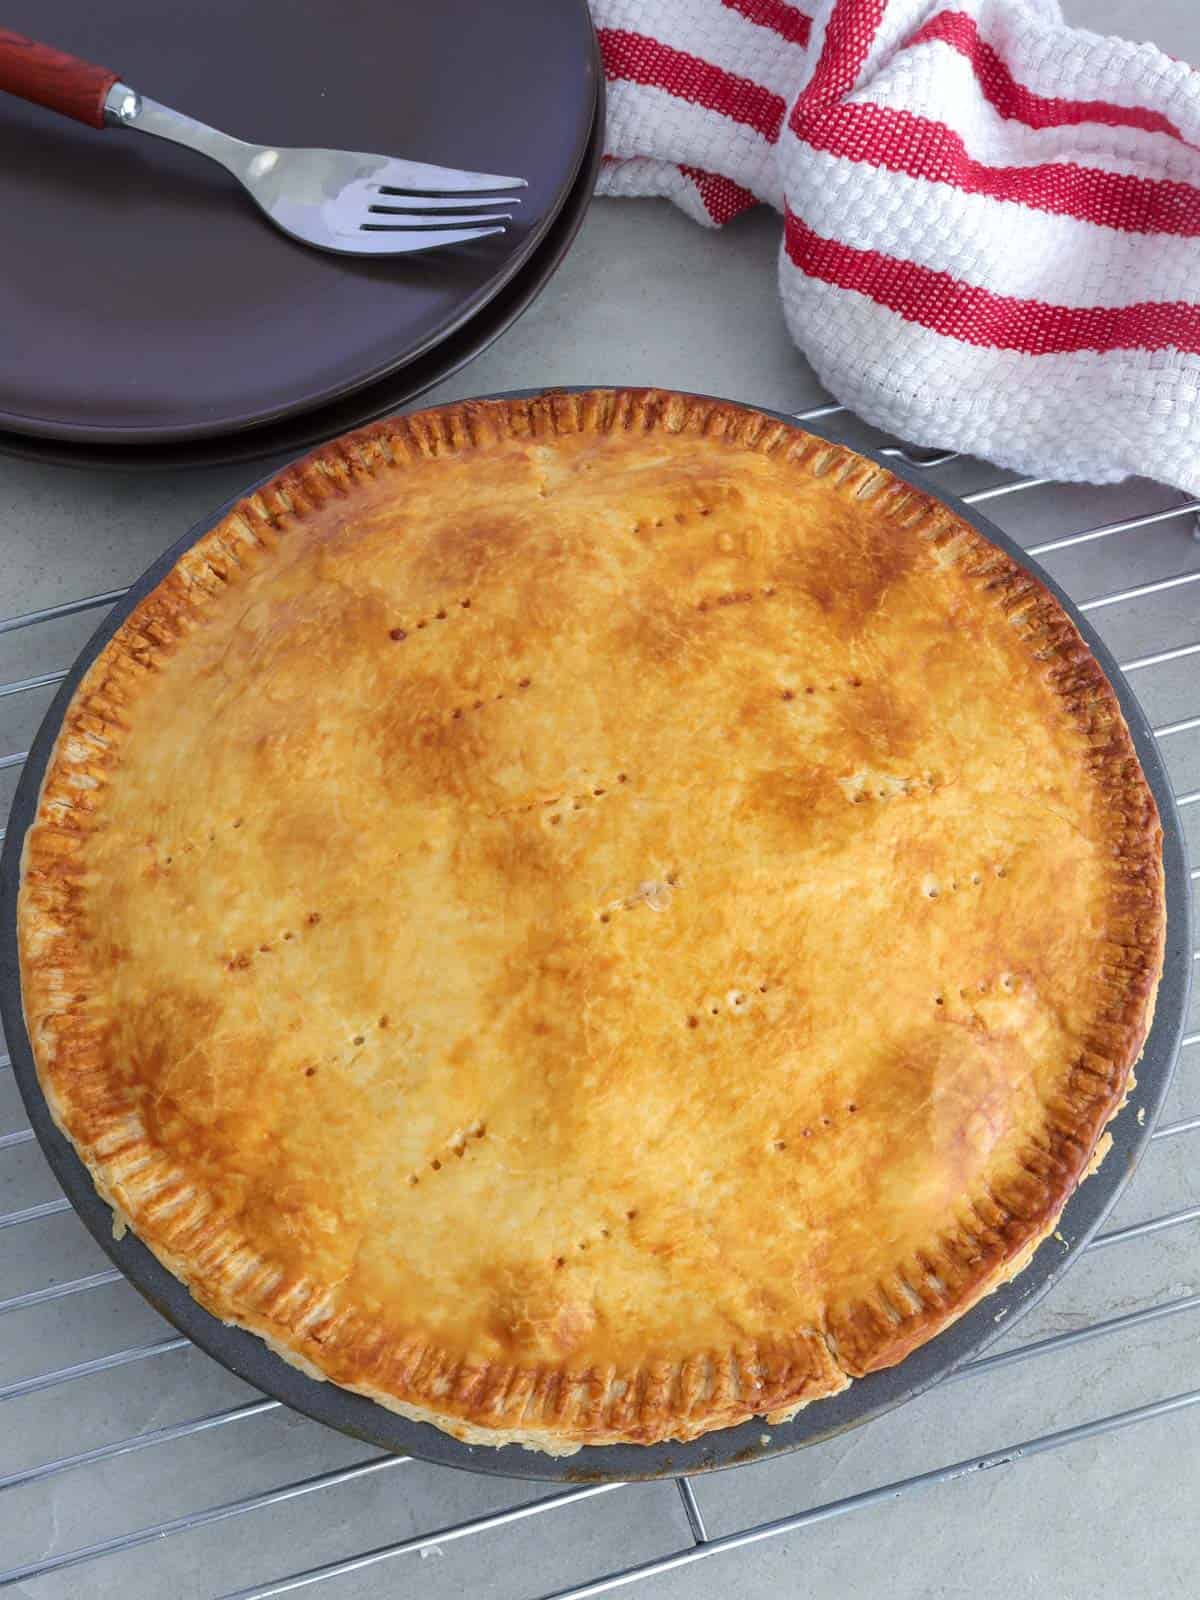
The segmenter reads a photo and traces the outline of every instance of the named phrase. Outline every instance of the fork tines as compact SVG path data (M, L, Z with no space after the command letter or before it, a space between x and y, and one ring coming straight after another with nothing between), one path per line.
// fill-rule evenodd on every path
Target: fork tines
M504 224L512 220L513 213L507 210L475 209L479 205L488 207L520 205L519 197L511 195L482 196L472 191L449 196L428 195L387 185L369 185L379 198L368 204L367 217L359 226L363 231L417 232L451 228L467 237L480 237L504 231Z

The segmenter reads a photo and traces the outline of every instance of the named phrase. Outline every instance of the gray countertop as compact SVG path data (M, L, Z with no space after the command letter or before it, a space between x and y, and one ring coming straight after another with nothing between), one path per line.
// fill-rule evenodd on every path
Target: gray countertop
M207 1600L326 1563L346 1564L306 1592L336 1600L397 1595L527 1600L692 1546L685 1510L673 1483L622 1488L363 1566L351 1558L552 1494L555 1490L390 1460L279 1407L256 1408L207 1428L34 1478L38 1465L256 1402L256 1394L191 1347L142 1353L172 1332L122 1280L7 1309L4 1301L105 1272L107 1261L68 1210L0 1230L0 1568L42 1567L13 1590L40 1600L96 1600L110 1596ZM941 1483L642 1579L632 1591L656 1600L677 1596L979 1596L1191 1600L1200 1592L1195 1526L1200 1484L1200 1409L1193 1406L954 1482ZM999 1347L1020 1346L1174 1301L1198 1303L954 1382L835 1442L698 1481L694 1488L710 1539L1088 1421L1200 1387L1200 1220L1194 1217L1089 1253ZM764 210L711 234L656 201L595 204L575 249L538 304L490 352L428 399L569 382L644 382L719 393L792 411L826 399L787 337L773 287L779 221ZM0 617L124 585L193 521L266 469L237 467L153 476L87 473L0 459ZM1025 547L1163 511L1162 519L1047 554L1048 567L1079 601L1142 589L1091 614L1124 663L1200 642L1200 583L1154 586L1200 572L1194 520L1175 491L1140 481L1102 489L1050 485L997 496L987 510ZM1118 1228L1200 1207L1200 1127L1157 1138L1107 1228ZM1071 19L1157 41L1173 53L1200 60L1200 11L1193 0L1069 0ZM0 1071L0 1218L59 1195L35 1143L3 1139L26 1124L10 1073ZM64 667L94 624L94 612L0 637L0 684ZM1134 683L1156 727L1200 721L1200 654L1182 655L1136 669ZM1163 1122L1200 1121L1200 1006L1194 1000L1186 1048ZM41 689L0 700L0 757L25 748L50 695ZM1200 790L1200 725L1164 734L1163 748L1178 794ZM1012 473L960 460L940 470L938 482L964 492L1011 482ZM59 1570L44 1563L131 1530L152 1530L146 1540ZM116 1365L38 1387L25 1381L122 1351L135 1354ZM1185 810L1193 861L1200 860L1200 804ZM851 441L874 437L849 418L836 420ZM6 807L15 773L0 769L0 808ZM230 1505L220 1520L193 1515Z

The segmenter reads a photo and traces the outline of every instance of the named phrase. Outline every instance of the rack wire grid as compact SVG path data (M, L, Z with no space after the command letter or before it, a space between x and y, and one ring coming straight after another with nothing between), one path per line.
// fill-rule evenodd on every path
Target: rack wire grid
M1193 1517L1197 1407L1199 1403L1200 1219L1200 1010L1194 1002L1173 1091L1142 1165L1106 1229L1012 1335L937 1388L865 1427L789 1455L697 1480L559 1487L452 1471L369 1449L260 1397L175 1334L104 1259L60 1194L24 1119L11 1071L0 1071L0 1582L40 1599L139 1595L256 1600L307 1589L333 1600L406 1592L430 1600L469 1591L515 1600L579 1600L630 1587L655 1597L698 1591L691 1569L704 1565L711 1593L933 1593L906 1568L915 1525L910 1510L898 1523L879 1508L933 1490L918 1532L939 1572L983 1592L986 1561L1021 1570L1021 1552L990 1550L984 1526L1020 1526L1034 1573L1038 1544L1068 1542L1079 1583L1038 1590L1058 1596L1095 1592L1096 1545L1119 1593L1140 1592L1147 1496L1165 1519ZM1100 490L999 475L985 464L883 441L841 407L830 403L802 413L851 443L868 440L938 472L939 481L986 510L1077 597L1132 679L1160 739L1196 857L1200 796L1200 551L1197 503L1142 480ZM0 712L8 711L0 756L4 810L30 734L71 656L119 588L0 620ZM1108 1439L1129 1428L1159 1430L1161 1449L1114 1454ZM1050 1481L1029 1462L1062 1451L1078 1474ZM1181 1571L1179 1594L1196 1592L1195 1575ZM1081 1520L1073 1483L1090 1508ZM1118 1574L1129 1547L1129 1582Z

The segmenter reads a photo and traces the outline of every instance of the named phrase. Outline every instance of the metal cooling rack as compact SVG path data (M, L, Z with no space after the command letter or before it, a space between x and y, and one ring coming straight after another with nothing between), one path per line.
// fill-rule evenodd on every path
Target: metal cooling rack
M1071 1403L1078 1415L1051 1429L1010 1422L1010 1442L934 1464L828 1499L792 1488L824 1451L844 1465L845 1441L707 1479L650 1485L581 1485L550 1493L544 1485L454 1473L364 1449L252 1393L166 1327L94 1248L54 1185L21 1113L6 1055L0 1060L0 1261L0 1378L14 1349L34 1368L0 1382L0 1582L35 1597L170 1596L251 1600L312 1588L333 1600L406 1592L422 1597L473 1592L573 1600L634 1586L651 1596L677 1592L668 1575L752 1545L768 1544L938 1486L1146 1424L1200 1405L1200 1386L1178 1387L1178 1358L1153 1363L1136 1343L1151 1330L1200 1310L1194 1285L1161 1280L1200 1271L1200 1183L1186 1158L1152 1181L1143 1176L1158 1152L1200 1132L1200 1024L1194 1005L1173 1096L1120 1210L1150 1213L1100 1234L1024 1327L1025 1340L974 1361L936 1391L902 1408L906 1421L921 1408L1006 1422L1014 1370L1041 1375L1084 1360L1085 1347L1118 1353ZM1074 593L1113 647L1151 714L1160 701L1176 712L1155 725L1197 857L1200 796L1200 542L1199 506L1150 484L1069 493L1123 515L1076 528L1054 526L1056 485L1021 477L963 491L966 502L984 505ZM45 629L110 605L124 591L110 590L0 620L0 636ZM72 650L68 639L60 667L0 682L0 716L59 683ZM942 474L956 491L988 469L947 454L911 453L893 442L888 451ZM1054 1310L1100 1252L1118 1268L1102 1272L1086 1309ZM798 415L836 427L853 444L861 425L833 403ZM1151 1369L1165 1391L1129 1404L1124 1373ZM66 1362L56 1356L79 1351L115 1328L116 1346ZM1036 1412L1041 1391L1036 1380L1021 1385L1021 1402ZM947 1391L973 1390L972 1405L947 1409ZM753 1504L784 1511L768 1518L745 1514L746 1484ZM1096 567L1120 582L1088 595ZM21 766L23 750L0 754L0 773ZM726 1593L728 1572L717 1566L708 1592ZM772 1579L749 1589L743 1568L740 1593L775 1593ZM1152 546L1145 531L1161 524L1171 537ZM893 1416L860 1431L881 1440ZM804 1571L805 1545L791 1544L796 1571ZM1054 563L1079 556L1072 579ZM1176 568L1146 577L1147 561ZM1148 1257L1167 1239L1166 1259Z

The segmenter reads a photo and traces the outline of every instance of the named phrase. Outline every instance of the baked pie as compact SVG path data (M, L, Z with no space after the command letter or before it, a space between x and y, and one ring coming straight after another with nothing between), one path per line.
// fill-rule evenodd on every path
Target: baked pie
M63 721L25 853L19 915L24 1008L46 1098L108 1203L213 1315L255 1332L295 1365L467 1440L567 1453L586 1443L685 1439L759 1415L776 1422L917 1348L1026 1263L1102 1150L1150 1022L1165 930L1159 820L1111 687L1060 605L1038 582L947 509L857 454L745 407L638 389L459 404L382 423L320 449L232 509L134 610L86 674Z

